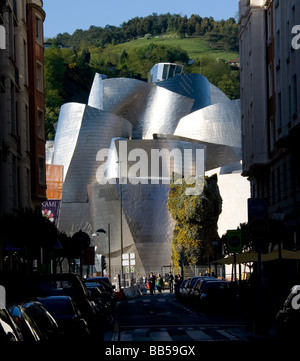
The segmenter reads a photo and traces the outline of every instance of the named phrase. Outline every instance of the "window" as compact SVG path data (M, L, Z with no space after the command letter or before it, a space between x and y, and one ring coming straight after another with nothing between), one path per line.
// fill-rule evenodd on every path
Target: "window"
M15 49L15 45L14 43L15 39L14 34L13 17L13 14L10 10L9 15L9 54L10 58L14 60L15 52L14 54Z
M43 157L39 157L38 162L38 172L39 180L39 184L44 186L45 184L46 186L45 171L45 161Z
M16 106L15 88L15 87L13 82L11 80L11 92L10 96L11 110L11 130L12 134L16 135L17 133L17 123Z
M24 40L23 47L24 64L24 85L27 86L28 86L29 82L28 81L28 55L27 48L27 44Z
M276 52L277 66L281 65L280 64L280 60L281 54L280 55L281 50L280 37L280 30L278 30L276 34Z
M36 42L40 43L41 45L43 40L42 28L43 24L42 23L42 19L40 17L36 16Z
M14 155L12 155L12 182L13 200L13 207L18 207L19 199L18 201L19 196L18 191L18 172L17 161L17 157Z
M41 63L37 62L36 69L36 73L37 89L42 92L43 92L43 68Z
M38 137L42 139L44 139L44 115L43 111L42 111L38 109L37 116L37 121L38 133Z
M269 9L267 15L267 38L268 42L271 42L272 36L272 16L271 9Z
M291 98L292 96L291 103L292 101L291 108L291 114L293 119L295 119L297 118L298 106L298 101L297 84L297 76L296 73L293 77L292 82L292 93Z
M269 98L271 98L273 94L273 66L271 62L268 67L268 92Z
M274 151L275 136L275 132L274 119L275 118L271 117L269 123L269 125L270 129L269 127L270 141L270 149L269 149L271 152Z
M27 104L25 106L25 119L26 123L25 127L26 131L26 151L30 151L30 138L29 121L29 108Z
M278 133L281 133L282 129L282 106L281 93L282 92L278 93L277 102L276 121L277 119L277 129Z

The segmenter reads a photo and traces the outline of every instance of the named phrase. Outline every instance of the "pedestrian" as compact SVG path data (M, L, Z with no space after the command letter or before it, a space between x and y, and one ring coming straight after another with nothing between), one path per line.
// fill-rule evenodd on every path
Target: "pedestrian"
M157 279L156 284L158 292L161 293L161 292L163 285L163 280L160 274L158 272L157 277Z
M178 275L175 275L175 294L178 295L180 286L182 282L182 280L180 274L176 274Z
M171 272L169 272L169 278L168 280L170 293L173 293L173 282L174 278Z
M148 282L149 282L149 286L150 294L153 295L155 291L155 282L156 278L154 274L153 273L152 271L150 274L150 276Z

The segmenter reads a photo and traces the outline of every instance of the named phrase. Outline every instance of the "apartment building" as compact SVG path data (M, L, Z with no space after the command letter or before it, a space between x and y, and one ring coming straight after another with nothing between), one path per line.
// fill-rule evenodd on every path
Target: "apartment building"
M293 30L295 26L300 25L300 4L298 0L239 0L239 26L241 77L242 149L243 153L243 176L248 177L250 182L252 198L267 198L269 209L269 218L274 218L274 214L281 214L285 227L284 246L291 249L300 247L299 231L300 215L300 169L298 156L300 148L300 117L299 113L300 101L300 51L293 44L295 34Z
M44 62L43 35L43 23L45 14L42 8L43 4L42 0L7 0L7 8L4 13L0 14L0 23L5 30L5 49L0 49L0 192L0 215L14 209L39 206L46 196L45 165L44 102L43 67Z

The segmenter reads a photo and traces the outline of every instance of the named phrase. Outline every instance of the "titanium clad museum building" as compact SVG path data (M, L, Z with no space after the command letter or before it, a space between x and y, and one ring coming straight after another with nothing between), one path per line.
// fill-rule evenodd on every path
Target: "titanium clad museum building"
M241 130L239 101L232 101L200 74L184 74L182 66L164 63L154 65L150 74L148 83L139 80L123 78L108 79L99 73L95 75L87 104L71 103L64 104L61 108L54 142L48 142L46 150L48 164L63 165L64 171L62 200L58 228L71 236L80 229L90 235L96 247L96 254L105 254L107 266L110 258L111 277L121 272L121 254L131 254L131 262L126 262L122 271L128 278L147 275L152 271L162 273L162 267L171 265L171 246L174 223L168 211L167 203L171 179L174 172L186 176L202 176L209 171L218 174L221 195L239 191L241 195L236 204L240 219L228 227L235 227L246 220L245 208L248 195L248 181L241 177ZM222 188L222 175L235 177L235 189L227 186ZM91 236L99 228L111 232Z

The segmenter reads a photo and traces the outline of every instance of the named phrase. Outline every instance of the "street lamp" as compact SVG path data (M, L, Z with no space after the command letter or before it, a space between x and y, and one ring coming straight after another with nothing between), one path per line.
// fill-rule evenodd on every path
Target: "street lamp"
M93 232L92 236L99 236L99 233L106 233L104 234L108 233L108 247L109 263L109 277L111 277L111 257L110 242L111 244L110 239L110 224L108 224L108 232L105 231L107 230L102 229L98 229L94 234Z
M123 232L122 207L123 209L122 202L122 187L121 174L122 168L121 170L122 164L122 162L120 161L115 162L119 165L119 183L120 201L120 236L121 250L120 248L121 256L121 262L120 287L120 291L122 287L122 280L125 287L125 276L123 281L123 277L124 276L123 272L123 259L122 261L123 253Z

